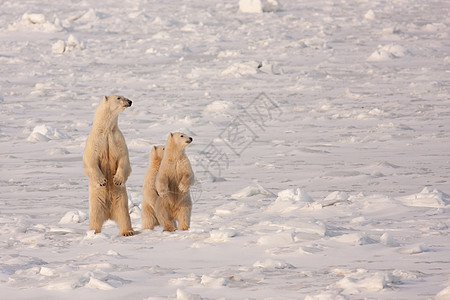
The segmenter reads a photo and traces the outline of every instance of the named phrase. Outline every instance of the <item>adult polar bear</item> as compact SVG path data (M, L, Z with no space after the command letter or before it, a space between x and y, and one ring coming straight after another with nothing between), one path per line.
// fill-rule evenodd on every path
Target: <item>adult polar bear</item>
M118 126L118 116L126 108L131 106L132 101L119 95L104 96L95 113L93 125L89 135L87 139L83 157L83 163L85 172L89 179L89 230L95 230L95 234L101 232L102 226L105 221L110 219L116 222L122 236L130 236L134 235L128 209L128 199L125 184L131 172L128 150L125 140Z

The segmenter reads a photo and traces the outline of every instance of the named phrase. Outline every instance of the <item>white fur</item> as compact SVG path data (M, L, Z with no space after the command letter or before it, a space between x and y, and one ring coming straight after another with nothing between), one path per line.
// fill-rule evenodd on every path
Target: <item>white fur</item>
M86 142L83 158L84 171L89 178L89 229L99 233L104 222L109 219L114 220L118 225L121 235L128 236L134 234L131 224L128 208L128 199L125 184L131 172L128 150L124 137L118 127L118 116L125 108L131 106L131 101L122 96L116 95L104 96L96 111L92 128Z
M189 230L192 205L189 188L194 182L194 175L189 160L186 155L184 149L193 139L182 133L170 133L165 146L164 154L156 180L156 188L159 195L155 208L157 219L162 226L164 231L173 231L177 228L183 230ZM177 227L175 225L175 220L177 223Z
M142 190L143 197L142 202L142 214L141 212L142 229L152 229L159 224L155 212L155 207L158 196L155 185L155 180L160 167L164 152L164 146L154 146L151 151L149 159L149 165L145 174L144 178L144 182Z

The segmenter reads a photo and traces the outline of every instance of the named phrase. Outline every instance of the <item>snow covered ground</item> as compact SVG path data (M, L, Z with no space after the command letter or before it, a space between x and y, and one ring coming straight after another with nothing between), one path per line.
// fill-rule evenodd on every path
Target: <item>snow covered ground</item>
M450 182L450 43L450 5L446 0L349 1L282 1L272 12L240 13L239 1L134 1L44 1L0 1L0 196L0 295L5 299L450 299ZM133 106L120 116L120 126L128 144L133 171L127 183L133 227L140 233L133 237L119 237L117 226L109 221L98 235L88 231L88 181L82 170L82 154L96 106L104 94L119 93L133 100ZM194 202L191 228L188 232L162 233L161 229L141 231L140 224L141 188L151 146L163 143L170 131L181 130L195 138L187 150L198 181L192 191ZM251 11L255 1L243 1L240 11Z

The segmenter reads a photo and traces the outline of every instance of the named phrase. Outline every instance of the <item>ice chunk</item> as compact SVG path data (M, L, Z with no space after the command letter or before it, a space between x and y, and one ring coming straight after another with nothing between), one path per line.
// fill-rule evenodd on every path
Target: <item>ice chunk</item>
M93 277L92 278L91 276L89 281L85 286L85 287L93 289L108 290L114 289L114 287L106 282L100 280Z
M226 280L223 278L217 278L211 277L207 275L203 275L201 278L201 284L210 287L221 287L226 285Z
M435 299L450 299L450 286L447 287L442 290L437 294Z
M222 72L221 74L225 76L228 75L232 75L238 78L242 77L242 75L254 75L258 73L258 68L260 65L260 63L255 61L249 61L251 62L235 63L233 64L223 71Z
M245 13L252 13L273 12L278 11L281 7L278 1L274 0L240 0L239 3L239 11Z
M410 53L405 48L399 45L390 44L392 45L381 46L375 51L371 54L367 60L368 61L386 61L392 59L403 57Z
M23 30L27 31L50 32L54 32L61 31L62 28L58 19L56 19L54 23L50 22L46 19L45 15L36 13L25 13L19 21L13 23L13 24L8 26L8 30Z
M63 216L59 222L59 224L64 224L79 223L84 222L87 218L87 214L81 211L69 211Z
M287 189L279 192L276 201L289 201L291 200L303 202L313 202L312 198L303 190L299 188L295 189L297 190L291 189Z
M69 35L66 45L66 51L70 51L74 49L83 49L84 47L83 43L79 42L79 41L76 37L71 34L72 35Z
M258 68L259 68L260 71L264 73L276 75L280 75L284 73L284 70L280 67L278 63L266 61L262 61Z
M59 40L52 45L52 53L58 54L62 54L62 53L74 51L76 49L80 49L80 50L84 48L84 44L78 41L78 39L72 35L69 35L67 42L63 41L64 40Z
M53 44L52 47L52 53L56 54L60 54L65 52L65 42L63 40L59 40Z
M245 13L261 13L263 12L262 1L260 0L240 0L239 3L239 11Z
M280 232L275 234L263 236L259 238L257 242L259 245L268 246L282 246L291 244L294 242L293 235L292 233L288 232Z
M260 190L258 187L252 186L248 186L231 195L231 198L235 199L239 199L249 197L260 194Z
M375 12L374 14L373 10L369 10L369 12L368 10L364 16L365 19L370 20L374 20L375 18Z
M200 300L202 299L200 295L194 294L192 294L180 289L177 289L177 295L176 300Z
M336 292L325 292L315 295L310 295L306 296L304 300L346 300L347 298L341 295Z
M274 213L287 213L294 210L305 207L308 204L314 202L312 198L307 194L307 192L299 188L295 189L287 189L279 192L276 200L267 208L267 212Z
M362 269L358 269L357 271L346 275L344 278L337 283L337 286L343 289L345 294L357 294L361 293L361 290L380 291L386 288L388 284L392 282L393 278L390 273L378 272L371 274L366 270Z
M383 245L391 247L395 247L399 245L395 240L390 233L385 233L380 237L380 241Z
M285 262L277 260L269 259L262 261L258 261L253 264L253 267L258 268L266 269L266 270L285 269L291 269L295 268L294 266Z
M55 275L54 271L50 268L46 267L41 267L39 273L44 276L51 276Z
M327 196L323 201L322 204L324 206L330 206L340 202L344 202L348 200L349 199L349 195L347 193L340 191L335 191Z
M30 141L48 141L52 139L66 139L70 138L68 135L62 132L57 129L52 128L44 124L43 125L39 125L35 126L32 132L28 137L27 140Z
M400 251L399 252L403 254L419 254L421 253L430 251L428 247L426 245L422 244L418 244L416 245L415 245L407 247L400 249Z
M27 21L32 24L44 24L46 21L46 19L44 15L42 14L30 14L26 13L22 16L22 20Z
M371 244L375 242L374 240L367 236L367 234L363 233L353 233L349 234L346 234L332 238L335 240L339 242L344 243L355 245L362 245Z
M209 104L208 104L204 110L204 112L221 112L231 109L229 108L233 108L233 103L232 103L228 101L215 101Z
M236 236L237 235L237 231L232 229L225 229L221 230L214 230L210 232L210 239L215 242L223 242L228 240L231 238Z
M426 186L420 193L398 198L400 202L407 206L422 207L432 207L437 208L444 207L448 205L448 200L447 200L449 196L440 191L435 189L431 190Z

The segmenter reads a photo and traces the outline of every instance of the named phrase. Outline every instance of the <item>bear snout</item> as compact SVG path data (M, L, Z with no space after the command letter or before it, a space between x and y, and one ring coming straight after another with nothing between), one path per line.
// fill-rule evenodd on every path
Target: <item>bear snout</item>
M193 140L193 138L191 137L189 137L189 141L188 139L187 143L191 143Z
M122 97L121 102L122 107L127 108L125 107L130 107L132 105L132 101L126 98Z

